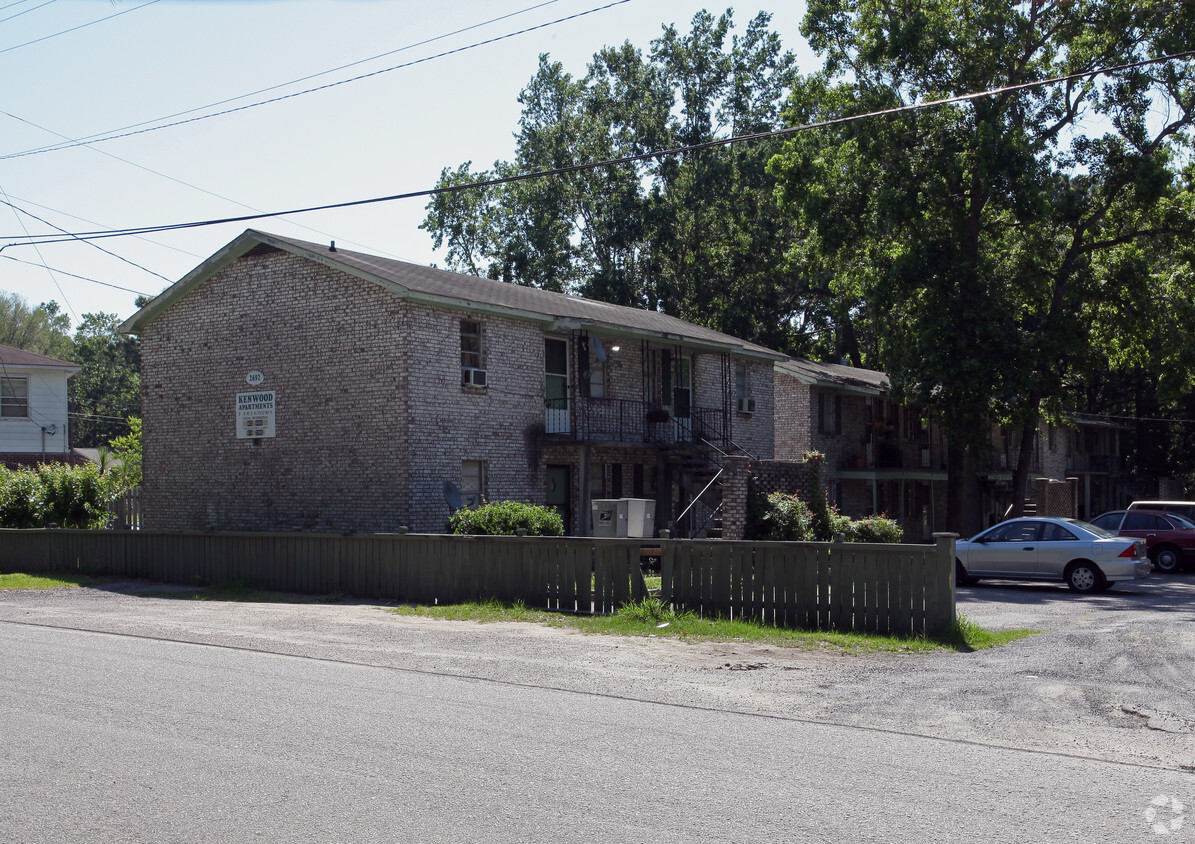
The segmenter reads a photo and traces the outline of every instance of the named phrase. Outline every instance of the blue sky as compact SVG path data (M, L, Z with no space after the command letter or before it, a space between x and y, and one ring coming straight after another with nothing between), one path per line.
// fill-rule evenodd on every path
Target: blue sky
M546 51L577 76L598 48L627 40L644 48L666 22L684 28L703 4L676 0L636 0L548 28L378 76L237 113L87 146L18 157L4 157L62 141L96 135L284 83L526 9L543 0L488 0L434 4L391 0L157 0L0 0L0 166L0 198L46 220L47 224L0 204L0 245L14 243L20 234L115 228L233 216L248 213L333 203L433 187L442 169L470 160L480 167L511 156L519 108L516 96L535 71L538 54ZM247 224L237 223L151 236L98 241L113 256L80 242L39 247L7 246L0 254L0 290L16 292L33 304L54 298L75 316L94 311L132 314L134 294L74 278L69 273L154 295L241 232ZM436 261L428 234L418 228L425 202L413 200L252 223L266 231L427 263ZM599 7L610 0L554 0L541 7L477 29L229 105L239 105L385 68ZM808 73L816 63L798 35L803 2L773 8L773 25ZM734 12L740 30L761 7L739 7ZM58 273L7 258L53 266Z

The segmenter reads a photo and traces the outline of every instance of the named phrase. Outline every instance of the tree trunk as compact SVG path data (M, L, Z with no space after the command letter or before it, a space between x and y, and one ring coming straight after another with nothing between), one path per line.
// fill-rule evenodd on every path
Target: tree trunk
M954 446L947 446L947 502L946 529L968 539L984 527L980 507L978 479L974 472L970 456L965 449Z

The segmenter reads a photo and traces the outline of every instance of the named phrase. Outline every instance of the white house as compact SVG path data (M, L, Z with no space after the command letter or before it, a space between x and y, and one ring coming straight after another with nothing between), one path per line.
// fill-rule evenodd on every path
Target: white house
M68 395L68 379L82 369L77 364L7 346L0 345L0 461L10 468L44 462L61 462L73 460L69 438Z

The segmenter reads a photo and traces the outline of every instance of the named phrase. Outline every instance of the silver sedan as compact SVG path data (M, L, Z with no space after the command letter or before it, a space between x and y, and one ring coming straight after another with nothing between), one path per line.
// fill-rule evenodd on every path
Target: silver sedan
M1087 593L1104 591L1114 582L1147 577L1151 567L1144 540L1122 537L1077 519L1026 517L1002 522L966 541L958 541L956 549L956 580L959 585L972 583L980 577L1005 579L1062 580L1075 592Z

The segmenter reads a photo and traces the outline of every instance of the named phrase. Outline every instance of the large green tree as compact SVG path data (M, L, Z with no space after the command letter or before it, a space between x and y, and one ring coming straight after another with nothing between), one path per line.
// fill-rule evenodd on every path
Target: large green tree
M129 431L128 417L140 417L140 347L138 338L119 333L120 318L114 314L85 314L74 335L74 348L71 359L83 368L69 380L69 396L72 415L73 446L98 447Z
M968 533L980 523L975 458L983 452L993 420L1021 431L1022 459L1015 472L1016 501L1023 500L1036 425L1092 364L1092 342L1099 334L1100 303L1122 301L1135 282L1103 256L1125 249L1156 250L1191 231L1180 168L1195 107L1191 63L1172 62L1019 91L1008 90L962 103L858 121L795 136L772 164L784 203L801 235L790 256L808 274L828 280L843 314L874 349L874 364L890 372L898 394L938 413L951 444L948 524ZM803 81L794 94L789 120L804 123L1089 71L1182 51L1195 42L1195 18L1182 4L1120 0L1040 0L1022 3L989 0L811 0L802 31L825 60L823 71Z
M68 359L72 346L69 317L60 311L58 304L52 301L32 307L19 294L0 291L0 344L62 359Z
M774 199L775 178L767 172L767 162L780 148L776 141L720 147L439 196L432 199L424 225L452 269L627 305L655 309L781 348L808 352L826 335L830 319L825 284L794 272L786 257L794 230ZM798 77L793 56L784 50L765 13L751 20L742 34L735 34L731 13L695 15L688 33L666 26L646 55L629 44L598 51L583 78L576 78L546 56L519 99L523 107L514 159L478 172L468 164L442 173L441 185L448 186L621 158L778 128L784 102Z

